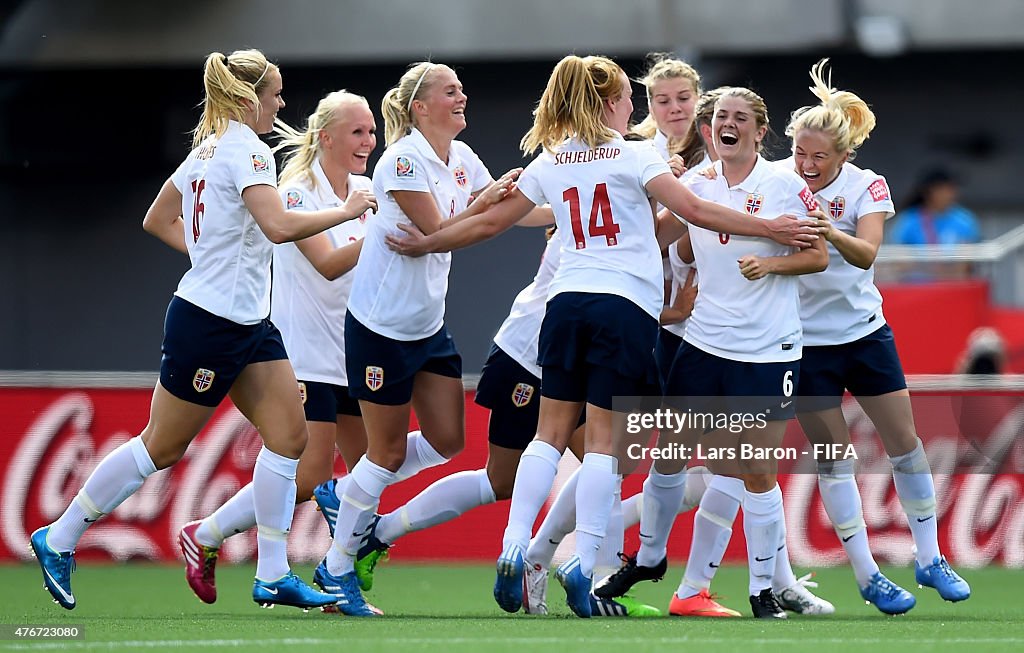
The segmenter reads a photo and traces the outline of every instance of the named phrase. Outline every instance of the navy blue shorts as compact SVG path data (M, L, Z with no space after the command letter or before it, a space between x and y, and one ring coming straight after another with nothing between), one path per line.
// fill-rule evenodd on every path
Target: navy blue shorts
M640 396L657 387L656 365L653 353L659 327L657 320L629 300L616 295L592 293L568 292L558 294L548 302L539 338L539 359L543 372L542 396L563 401L585 401L601 408L612 410L612 397Z
M532 374L495 344L493 344L478 383L475 398L477 404L490 410L488 429L488 439L492 444L511 449L524 450L536 435L539 418L541 380ZM581 413L578 425L585 424L585 409Z
M161 352L160 384L175 397L192 403L215 408L224 398L239 375L249 364L286 359L287 355L280 332L268 318L254 325L242 325L213 314L175 295L167 308Z
M357 400L351 397L347 386L342 386L321 382L299 380L300 397L303 405L306 421L336 423L338 415L361 416L361 412Z
M685 341L681 345L670 372L666 390L667 402L678 410L702 411L706 410L748 414L764 413L766 421L789 420L795 413L794 396L799 383L801 361L756 363L730 360L708 353Z
M424 339L412 341L395 340L372 331L348 313L345 323L346 367L349 384L349 393L353 398L383 405L401 405L411 401L415 375L419 372L427 372L449 377L462 379L462 361L453 340L443 325L436 333Z
M683 341L681 337L663 328L659 329L657 344L655 348L655 356L660 387L664 395L670 369L680 346Z
M872 333L853 342L837 345L804 347L798 395L798 411L803 412L819 411L840 406L844 392L847 388L854 396L878 396L907 388L906 379L897 353L892 329L886 324Z

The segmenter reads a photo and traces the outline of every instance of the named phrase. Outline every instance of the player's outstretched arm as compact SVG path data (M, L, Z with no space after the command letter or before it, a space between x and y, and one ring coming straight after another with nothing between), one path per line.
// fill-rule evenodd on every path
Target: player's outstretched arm
M187 248L185 242L184 227L181 212L182 195L169 179L164 183L145 216L143 222L143 229L180 253L187 253Z
M424 234L406 225L398 226L409 235L402 238L387 235L386 242L391 249L406 256L419 256L429 253L445 252L466 247L493 237L506 230L527 215L536 206L517 189L514 189L510 196L480 214L469 217L431 234Z
M749 215L700 198L667 173L651 179L646 186L648 192L673 213L684 218L689 222L709 230L736 235L767 238L784 245L805 248L818 239L816 222L812 220L798 220L792 216L781 216L772 220L750 220Z
M248 210L269 240L276 244L294 241L310 237L338 224L359 217L369 209L376 212L377 202L371 191L355 190L341 207L317 211L306 211L286 210L276 188L265 184L258 184L245 188L242 192L242 199Z

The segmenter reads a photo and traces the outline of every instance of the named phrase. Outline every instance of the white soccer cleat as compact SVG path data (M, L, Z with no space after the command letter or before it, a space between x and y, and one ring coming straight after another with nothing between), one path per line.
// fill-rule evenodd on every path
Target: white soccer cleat
M541 565L526 561L524 579L524 592L523 609L528 614L547 615L546 595L548 586L549 570Z
M804 615L823 615L832 614L836 611L834 605L810 592L808 587L817 587L817 583L811 580L814 574L806 574L798 579L796 583L775 593L779 603L785 610Z

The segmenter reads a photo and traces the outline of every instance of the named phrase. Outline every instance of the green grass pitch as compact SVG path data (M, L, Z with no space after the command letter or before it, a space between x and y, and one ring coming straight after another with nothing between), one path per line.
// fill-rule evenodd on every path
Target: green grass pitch
M503 614L492 599L493 568L482 566L426 566L387 564L378 568L375 588L367 597L388 614L379 620L346 618L282 607L261 610L250 600L253 566L223 566L218 571L219 600L213 605L203 605L187 590L181 567L149 564L86 564L72 576L78 608L67 612L51 602L35 565L0 566L0 623L56 626L80 623L84 627L85 639L68 641L0 640L0 651L275 651L374 653L378 651L515 652L676 651L708 652L773 650L781 653L859 651L894 651L911 652L956 650L966 652L1024 650L1024 603L1020 600L1024 571L992 568L964 572L974 591L970 600L956 605L942 602L932 590L916 589L911 568L885 569L891 579L916 593L917 607L903 617L886 617L860 600L848 567L818 571L819 593L837 606L837 614L829 617L792 617L786 622L767 622L751 619L575 619L568 613L561 588L552 580L548 601L554 615L545 618ZM745 567L726 567L719 572L715 588L724 604L748 614ZM662 584L643 583L634 595L664 610L682 570L676 564ZM296 568L308 580L312 569Z

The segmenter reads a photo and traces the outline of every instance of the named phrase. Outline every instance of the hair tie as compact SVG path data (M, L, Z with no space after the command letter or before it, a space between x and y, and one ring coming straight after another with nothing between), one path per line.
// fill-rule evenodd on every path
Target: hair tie
M410 97L407 108L407 110L411 115L412 109L412 105L416 95L424 79L426 74L431 70L433 65L432 63L428 63L424 71L421 75L416 84Z
M225 67L229 67L229 60L227 55L222 54L221 58L222 62Z

